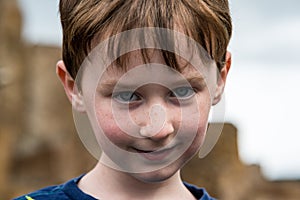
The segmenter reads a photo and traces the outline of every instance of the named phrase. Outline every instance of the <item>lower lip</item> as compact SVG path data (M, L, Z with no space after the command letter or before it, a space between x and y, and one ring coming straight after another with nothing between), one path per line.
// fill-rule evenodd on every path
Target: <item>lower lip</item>
M170 153L171 151L171 149L168 149L164 150L160 150L152 152L145 153L143 152L137 152L145 158L152 161L156 161L165 159Z

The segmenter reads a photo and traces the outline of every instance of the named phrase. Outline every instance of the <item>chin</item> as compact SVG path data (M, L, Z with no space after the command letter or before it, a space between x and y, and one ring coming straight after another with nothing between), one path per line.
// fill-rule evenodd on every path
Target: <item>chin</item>
M149 183L155 183L162 182L169 179L171 177L178 171L174 170L166 169L170 167L166 167L166 168L154 171L153 172L139 173L132 174L133 177L142 182Z
M173 163L166 167L154 171L142 173L135 173L131 174L133 177L142 182L149 183L156 183L163 182L169 179L175 175L176 175L176 173L180 171L181 167L186 163L183 163L177 160L177 161Z

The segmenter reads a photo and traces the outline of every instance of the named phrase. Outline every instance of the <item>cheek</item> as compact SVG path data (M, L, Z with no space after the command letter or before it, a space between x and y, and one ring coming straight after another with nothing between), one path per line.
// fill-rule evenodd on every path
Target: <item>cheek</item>
M97 105L96 108L96 113L98 125L102 133L97 133L97 135L100 141L99 142L103 145L107 145L108 142L107 139L114 144L120 147L124 147L124 145L129 143L130 139L129 135L124 132L123 131L120 127L115 118L109 105L101 104L103 105Z
M186 153L191 154L193 154L197 152L202 145L204 141L206 134L208 123L208 119L211 106L210 105L210 101L206 100L198 103L198 108L199 112L197 112L193 115L192 113L186 121L187 128L184 129L189 130L191 131L188 133L194 137L192 142Z
M202 126L199 126L196 137L191 146L191 148L195 150L195 151L199 150L199 149L202 145L206 136L207 126L207 122L203 124L200 125Z
M199 126L196 134L192 142L188 148L183 155L184 158L185 156L185 160L189 160L190 159L199 151L202 146L203 145L206 134L207 127L207 123L202 123L204 124L199 124Z

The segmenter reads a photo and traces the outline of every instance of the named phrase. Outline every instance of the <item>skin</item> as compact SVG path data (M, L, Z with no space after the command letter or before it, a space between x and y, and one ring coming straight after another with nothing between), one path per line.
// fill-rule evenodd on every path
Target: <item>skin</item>
M78 185L81 190L88 194L100 199L195 199L191 193L184 186L180 177L180 170L184 164L194 156L201 146L205 137L210 107L216 104L220 101L224 88L227 76L231 63L231 54L228 52L226 56L226 63L222 70L218 74L216 69L205 69L208 77L204 85L199 83L199 81L190 81L191 88L182 88L178 87L172 90L161 85L151 83L137 88L137 90L132 90L131 98L126 98L128 95L127 90L121 91L115 91L113 87L107 87L108 83L119 81L126 72L111 66L103 75L98 85L95 97L95 104L91 97L94 91L89 91L88 84L83 76L82 87L83 95L79 97L73 91L74 81L66 70L63 61L59 61L57 65L57 73L63 85L69 100L73 103L73 107L82 112L87 112L89 117L95 110L96 118L93 123L101 126L104 135L99 134L98 139L102 146L104 152L109 151L110 146L105 146L107 142L103 142L104 136L120 149L142 155L140 151L147 150L152 150L162 148L175 138L181 124L184 126L186 136L177 138L178 146L172 150L176 151L176 148L180 148L180 141L191 135L195 127L197 131L190 146L184 151L180 157L170 164L160 169L142 173L135 173L119 170L109 167L105 164L105 158L99 161L95 168L82 178ZM139 127L146 127L154 123L149 116L154 105L157 105L165 111L164 118L165 122L154 134L144 135L145 132L138 131L127 127L131 133L128 133L121 129L113 114L122 116L122 107L128 106L127 110L132 121ZM188 79L192 77L200 79L203 78L201 74L191 66L186 66L181 73L184 78ZM143 63L141 57L133 53L129 60L128 67L128 71L132 70ZM154 53L150 59L150 63L159 63L164 64L163 60L159 54ZM192 109L195 105L202 114L193 116ZM181 109L186 109L189 117L182 117ZM154 157L154 160L165 160L164 156ZM183 95L179 96L176 92L180 88ZM78 101L73 101L75 97ZM128 163L134 163L134 159L132 161Z

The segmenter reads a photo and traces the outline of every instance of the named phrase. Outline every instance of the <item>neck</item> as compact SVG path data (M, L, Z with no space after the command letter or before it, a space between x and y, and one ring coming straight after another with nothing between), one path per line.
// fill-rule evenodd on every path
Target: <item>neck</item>
M171 177L166 180L158 182L152 183L141 181L134 177L134 175L119 171L106 166L99 161L95 168L82 178L78 185L81 190L90 195L98 199L118 199L122 200L133 199L143 199L147 200L158 199L193 199L189 191L186 189L181 180L179 171ZM170 197L175 196L172 198Z

